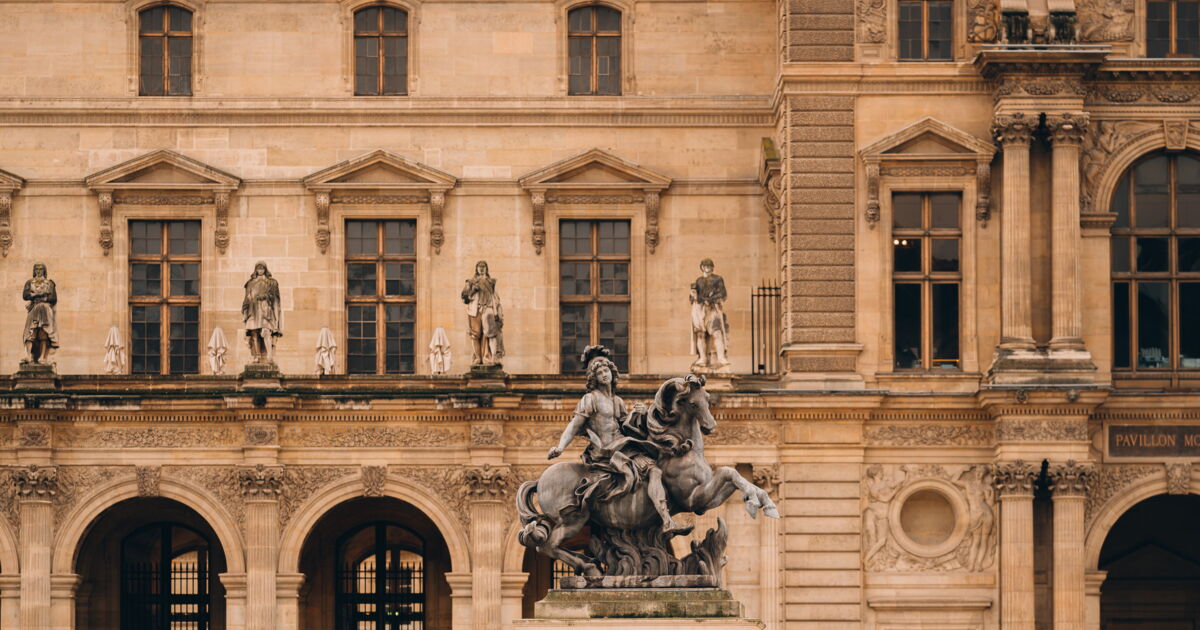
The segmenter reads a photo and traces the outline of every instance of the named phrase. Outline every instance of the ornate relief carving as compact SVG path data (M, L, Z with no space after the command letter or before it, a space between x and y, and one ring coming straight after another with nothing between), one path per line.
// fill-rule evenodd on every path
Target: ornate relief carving
M470 514L467 506L468 494L463 487L463 475L461 467L455 466L438 466L434 467L399 467L393 468L395 475L408 478L434 492L449 509L454 513L465 531L469 526L470 520Z
M1067 144L1081 144L1088 127L1089 118L1086 113L1065 113L1063 114L1046 116L1046 124L1052 144L1056 145Z
M970 445L987 446L993 443L993 431L990 426L978 425L963 426L959 425L924 424L922 425L887 425L867 428L865 433L868 444L895 446L929 446Z
M1087 90L1080 79L1073 77L1069 78L1041 77L1034 78L1017 76L1008 76L1003 79L996 88L994 95L997 99L1001 97L1022 94L1030 96L1044 96L1067 95L1086 96ZM1036 128L1036 121L1032 122Z
M25 424L23 423L18 426L18 445L22 447L49 447L51 431L49 424Z
M225 253L230 242L230 237L228 229L228 216L230 200L230 193L227 191L217 191L214 195L213 201L215 208L215 226L214 241L220 253Z
M742 423L727 423L721 425L711 434L704 439L708 445L735 445L748 444L752 445L773 444L778 443L778 432L774 427L764 426L760 424Z
M1189 462L1166 463L1165 468L1168 494L1179 495L1190 494L1192 478L1192 464Z
M544 191L531 191L533 225L532 230L532 242L534 246L536 254L540 255L545 243L545 212L546 196Z
M20 520L19 513L19 502L17 490L18 486L13 479L13 474L11 469L2 469L0 472L4 477L0 480L4 483L0 484L0 511L7 520L10 526L14 532L19 531Z
M995 560L998 530L995 524L995 498L991 476L991 467L983 464L949 468L938 465L875 465L868 467L863 481L866 506L863 512L863 534L864 566L870 571L981 572L991 567ZM896 538L901 524L892 519L899 512L892 503L914 486L936 489L939 493L954 493L953 501L962 507L963 514L955 509L953 529L963 528L962 538L951 548L920 555L899 544Z
M1031 143L1033 131L1036 127L1038 120L1031 118L1027 118L1022 112L1010 115L1001 115L996 117L993 122L992 131L995 141L1005 147L1010 146L1027 146Z
M416 204L428 203L430 200L428 196L420 195L341 195L331 198L331 203L336 204L371 205L393 205Z
M233 466L172 466L164 467L161 474L162 478L174 478L205 489L224 507L234 522L239 523L244 522L245 514L239 467Z
M867 193L868 197L865 218L868 223L868 226L873 228L880 218L880 199L879 199L881 168L878 163L869 163L866 165L867 185Z
M1020 460L997 463L993 468L993 480L997 491L1000 496L1033 495L1033 485L1037 478L1039 473L1033 466Z
M363 466L361 475L363 486L363 496L368 497L383 497L385 494L385 490L387 470L386 466Z
M950 177L974 175L976 171L976 165L938 165L907 166L895 166L882 168L881 175L886 176L913 177Z
M0 254L6 257L9 250L13 243L13 238L11 230L11 221L12 193L8 191L0 191Z
M646 191L644 196L645 200L646 232L645 236L648 253L653 254L659 241L659 215L661 199L659 191L654 190Z
M1159 101L1164 103L1177 104L1187 103L1195 99L1198 93L1198 89L1188 86L1165 85L1152 88L1152 95Z
M114 200L112 191L102 191L98 193L98 202L101 222L99 239L99 243L105 256L109 255L114 243L112 225L113 208Z
M1095 193L1113 155L1117 150L1144 135L1156 131L1156 126L1151 123L1139 121L1101 121L1092 125L1089 133L1085 135L1081 163L1082 193L1082 209L1084 213L1108 212L1106 208L1095 208Z
M54 523L62 523L68 513L93 489L121 477L128 477L132 471L126 466L61 466L58 470L55 482L56 490L50 497L53 502Z
M1092 89L1092 95L1111 102L1120 103L1128 103L1135 102L1141 99L1146 95L1146 91L1140 87L1097 85Z
M435 254L440 254L441 247L444 243L444 232L443 219L445 204L445 192L440 191L431 191L430 196L431 219L430 234L430 242Z
M1079 26L1080 41L1089 43L1133 41L1134 0L1075 0Z
M883 43L886 39L887 7L887 0L857 0L857 8L859 23L859 43Z
M995 0L967 0L967 23L968 27L967 38L970 43L991 43L995 42L997 31L996 17L998 13L995 4Z
M129 194L121 193L114 198L114 203L124 205L182 206L198 206L215 203L213 196L201 194L188 195L184 194Z
M57 495L59 490L58 467L54 466L46 466L31 465L27 466L17 466L10 469L10 480L14 484L17 496L22 498L39 499L50 499Z
M1055 496L1084 496L1088 494L1091 482L1095 475L1095 468L1089 464L1079 464L1073 460L1069 460L1064 464L1052 465L1049 470L1050 489Z
M990 197L991 191L991 164L988 162L981 161L977 163L976 184L976 192L977 196L976 207L976 219L985 225L990 218L991 201Z
M325 191L320 191L315 193L315 199L317 214L318 225L315 237L317 246L322 254L326 253L330 244L331 234L329 223L331 197L329 192Z
M244 467L238 469L238 484L244 499L276 499L282 492L284 477L283 468L278 466L266 466L262 464L258 464L252 468Z
M1021 420L1007 419L996 422L996 437L998 441L1005 442L1015 441L1038 442L1051 442L1074 441L1084 442L1088 440L1086 421L1078 420Z
M780 465L776 463L768 465L754 465L752 468L752 481L753 483L778 499L782 480Z
M311 496L324 487L356 473L358 469L351 467L313 466L286 466L283 472L282 494L279 499L278 516L281 528L287 524L298 510Z
M502 444L502 431L499 426L481 425L472 425L470 431L470 446L498 446Z
M469 496L476 499L496 499L503 497L511 484L511 472L507 466L492 467L489 463L478 467L469 467L464 469L463 474L464 489Z
M271 425L246 425L244 429L245 433L245 444L252 446L268 446L277 445L278 441L278 436L276 427Z
M1166 148L1170 151L1184 151L1187 147L1187 140L1190 123L1186 120L1163 120L1163 128Z
M776 240L777 228L778 224L781 220L781 208L783 192L783 179L780 169L775 169L768 173L764 187L763 205L768 217L769 236L772 242Z
M638 204L647 201L647 196L636 194L552 194L545 198L545 202L566 205L607 205Z
M1085 506L1086 520L1090 523L1100 508L1114 496L1120 493L1128 486L1139 480L1155 475L1161 475L1163 471L1162 465L1108 465L1098 469L1092 481L1091 491L1088 495Z
M292 446L325 447L390 447L413 446L439 446L463 444L463 434L441 429L413 429L389 426L374 426L337 430L316 426L290 426L280 429L280 443Z
M556 444L562 433L561 428L552 427L506 428L503 438L506 445L511 446L546 446Z
M56 431L56 444L63 447L132 448L172 448L176 447L237 445L241 443L237 430L232 427L154 427L97 429L65 426Z
M135 466L135 472L139 497L156 497L160 495L159 484L161 477L161 467L157 466Z

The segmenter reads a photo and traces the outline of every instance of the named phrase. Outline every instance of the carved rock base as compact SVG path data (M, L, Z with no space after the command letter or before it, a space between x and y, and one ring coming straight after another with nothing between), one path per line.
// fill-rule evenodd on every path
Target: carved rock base
M604 576L596 578L581 576L572 576L561 578L560 588L567 590L594 588L605 589L625 589L670 588L716 588L720 586L718 577L708 575L675 575L643 576L636 575L632 576Z
M743 607L728 590L713 588L678 590L687 586L682 584L669 588L619 588L578 590L556 589L549 592L546 598L535 604L535 619L609 619L613 618L634 619L661 618L740 618L743 614ZM683 578L702 578L708 576L664 576L654 579ZM622 579L609 577L604 579Z

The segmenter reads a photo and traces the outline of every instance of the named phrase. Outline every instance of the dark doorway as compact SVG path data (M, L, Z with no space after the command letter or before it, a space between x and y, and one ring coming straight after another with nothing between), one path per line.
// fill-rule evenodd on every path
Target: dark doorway
M1101 592L1102 630L1200 630L1200 536L1196 536L1200 515L1200 495L1160 495L1141 502L1124 514L1112 528L1102 549L1099 569L1109 571Z

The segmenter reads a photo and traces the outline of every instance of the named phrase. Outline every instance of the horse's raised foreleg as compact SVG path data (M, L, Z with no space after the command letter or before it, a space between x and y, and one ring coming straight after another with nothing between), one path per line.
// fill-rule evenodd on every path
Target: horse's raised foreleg
M766 516L778 518L779 512L768 493L744 478L733 467L718 467L714 471L713 477L707 483L696 487L689 497L689 505L700 513L722 505L737 489L743 493L747 511L752 517L756 517L760 507Z
M537 551L554 559L560 560L572 567L579 574L590 577L600 577L601 574L597 566L581 554L573 552L561 547L562 543L579 533L588 521L588 514L581 510L573 513L554 525L546 542L537 547Z

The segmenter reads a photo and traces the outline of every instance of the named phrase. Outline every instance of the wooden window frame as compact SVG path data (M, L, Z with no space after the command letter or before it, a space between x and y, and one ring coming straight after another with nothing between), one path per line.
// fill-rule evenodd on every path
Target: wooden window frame
M410 42L411 22L411 13L406 8L384 3L377 3L356 7L351 14L352 46L351 54L353 60L352 87L355 96L408 96L410 91L409 87L412 51ZM378 60L376 72L376 91L372 93L358 93L357 76L357 41L361 38L369 38L374 36L378 41ZM385 68L386 64L385 45L386 38L403 38L405 51L404 85L402 92L389 92L385 90ZM357 14L374 8L381 9L377 17L377 31L359 33L357 26ZM384 27L384 12L389 9L401 12L404 17L404 32L386 31Z
M619 218L599 218L565 217L558 220L559 274L559 297L560 305L590 305L590 345L600 344L600 305L605 304L625 304L629 310L629 317L625 325L630 326L633 317L632 308L632 278L633 274L632 253L633 242L631 220ZM625 223L630 227L628 249L626 254L600 254L600 243L599 226L602 222ZM590 295L566 295L561 292L561 267L563 263L585 263L589 263ZM590 224L590 254L563 254L561 250L562 237L561 227L564 222L585 222ZM628 274L629 292L622 296L600 294L600 263L623 263L628 265ZM632 351L632 329L626 339ZM632 365L632 356L628 356L626 370ZM562 352L560 339L558 353Z
M1169 26L1168 47L1166 58L1196 58L1192 55L1178 53L1178 6L1181 2L1193 4L1197 4L1198 0L1155 0L1155 1L1168 3L1170 10L1170 15L1168 21ZM1144 25L1148 24L1149 16L1148 12L1149 8L1149 1L1144 5L1147 13L1143 21ZM1149 52L1149 35L1147 26L1146 37L1147 55ZM1200 38L1200 32L1196 34Z
M189 296L171 296L170 264L175 263L189 263L197 265L199 275L196 281L201 294L203 285L203 223L199 218L142 219L128 219L128 225L141 222L150 223L161 223L160 242L160 255L134 254L132 229L129 230L129 251L128 262L129 276L128 301L130 308L130 340L132 352L132 307L143 307L158 306L160 310L160 328L159 375L172 375L171 366L170 309L174 306L195 306L197 310L197 325L200 326L201 295ZM175 222L194 222L200 226L197 242L197 255L170 254L170 224ZM160 296L136 296L132 290L133 276L132 269L134 264L158 264L160 268ZM200 373L203 352L198 354L196 375ZM202 345L203 340L198 333L197 342ZM132 372L133 357L131 351L130 368Z
M894 258L894 246L905 238L918 238L922 240L920 272L896 271L893 263L890 285L893 296L896 284L919 284L921 292L921 368L898 368L894 354L896 309L893 301L892 308L893 331L891 336L893 370L898 373L924 373L961 372L963 367L964 336L962 323L964 319L963 296L963 254L964 250L963 221L963 195L956 191L915 191L897 190L892 192L892 245L888 255ZM958 286L958 358L951 360L933 358L934 323L933 318L933 285L953 284ZM921 228L895 228L894 223L895 210L894 198L898 194L921 194ZM938 194L958 194L958 228L932 228L932 209L931 196ZM936 238L954 238L958 245L958 271L932 271L932 241ZM954 365L954 369L941 367L946 364Z
M1116 367L1115 353L1117 340L1115 322L1113 326L1113 352L1112 369L1116 377L1149 377L1168 380L1171 388L1184 387L1184 381L1194 383L1200 379L1200 368L1186 368L1182 366L1182 319L1180 315L1180 285L1184 283L1200 283L1200 272L1179 272L1179 238L1200 238L1200 227L1178 228L1178 154L1156 151L1133 162L1118 179L1118 187L1123 182L1128 182L1126 193L1129 212L1129 226L1111 228L1110 248L1118 237L1127 239L1129 271L1114 271L1110 265L1110 290L1114 296L1116 283L1124 283L1128 285L1129 367ZM1142 282L1155 282L1168 284L1168 367L1139 367L1138 340L1139 314L1137 305L1138 285ZM1138 165L1159 157L1168 157L1168 228L1136 228L1137 197L1132 178ZM1137 241L1138 237L1168 238L1168 270L1164 272L1137 271ZM1200 159L1200 154L1188 153L1193 159ZM1118 201L1114 192L1113 202ZM1115 321L1115 310L1112 315Z
M196 29L196 10L182 5L166 2L140 7L137 11L136 32L138 65L137 82L137 91L139 96L190 96L194 94L196 47L197 41L194 34ZM140 59L141 39L153 37L161 40L163 72L162 74L163 90L162 94L147 94L142 92L142 69ZM171 72L170 41L173 38L186 38L191 41L188 72L188 84L186 93L172 93L170 84ZM162 31L147 33L142 30L141 17L143 13L160 8L166 9L174 8L189 12L191 21L191 31L171 31L170 26L170 11L164 10Z
M949 62L954 60L954 47L955 17L956 13L953 2L950 2L950 38L947 43L950 49L950 56L946 58L930 59L929 54L930 37L929 32L930 21L929 16L929 8L930 2L941 2L947 0L898 0L897 9L897 56L900 61L931 62ZM919 3L921 7L921 57L916 58L900 56L899 23L900 6L907 3Z
M624 58L625 52L622 39L624 35L624 12L620 8L599 3L572 6L567 12L566 22L567 38L567 93L572 96L620 96L623 92L623 79L626 71ZM585 92L570 92L570 40L587 38L591 46L591 66L589 74L589 90ZM599 66L598 43L602 38L617 39L616 49L620 55L618 63L617 90L615 94L600 94L599 89ZM620 31L599 31L597 23L597 15L595 11L591 12L591 28L587 31L572 31L570 16L577 11L597 8L608 9L617 12Z
M344 221L345 234L343 238L348 244L348 225L353 222L376 222L376 254L351 254L346 246L343 265L347 280L345 295L345 319L347 328L346 369L347 374L369 374L364 372L351 372L349 346L350 311L353 306L376 305L376 325L375 340L376 344L375 369L371 374L416 374L416 312L418 288L417 219L368 217L346 217ZM386 367L387 354L386 349L386 306L393 304L412 304L414 309L414 348L413 371L387 372ZM349 265L353 263L371 263L376 264L376 291L374 296L351 296L349 290ZM413 294L409 296L386 295L386 267L387 263L411 263L413 267ZM413 254L385 254L385 224L389 222L413 224Z

